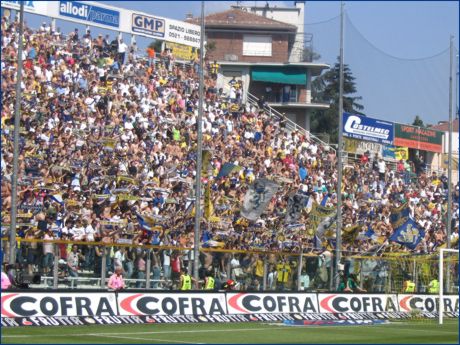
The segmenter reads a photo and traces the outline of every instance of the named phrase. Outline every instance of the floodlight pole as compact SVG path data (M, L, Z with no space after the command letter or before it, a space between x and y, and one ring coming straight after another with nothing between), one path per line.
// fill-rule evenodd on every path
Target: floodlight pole
M194 264L193 275L195 280L199 281L199 257L200 237L201 215L201 181L202 159L202 128L203 106L203 100L204 94L203 90L204 86L204 37L205 33L204 16L204 1L201 1L201 24L200 47L200 64L199 97L199 105L197 123L197 147L196 170L195 207L195 216L194 239Z
M452 104L453 96L453 82L452 78L454 54L453 43L453 37L451 34L450 39L450 58L449 81L449 117L448 156L448 197L447 220L447 249L450 249L451 245L451 241L450 237L451 233L452 207L452 146L453 118L452 114L453 108Z
M451 249L451 237L452 215L452 139L453 123L452 114L453 108L452 104L453 98L453 82L452 78L454 54L453 43L453 37L451 34L450 39L450 55L449 78L449 124L448 147L448 199L446 232L446 245L447 249ZM448 262L447 266L446 287L446 291L450 293L450 266Z
M338 168L337 195L337 215L336 238L336 256L335 265L336 279L335 286L338 286L340 277L338 274L340 261L342 254L342 236L341 232L342 228L342 178L343 164L342 159L343 137L343 100L344 68L343 64L344 58L343 59L344 23L343 19L344 15L344 4L342 0L341 4L340 27L340 55L339 59L340 61L339 84L339 108L338 112L339 122L338 147L337 151L338 157Z
M14 129L13 152L13 171L11 179L11 211L10 215L11 219L10 224L9 249L9 264L14 266L16 259L16 229L17 207L17 189L18 167L19 145L19 133L21 109L21 91L22 69L23 34L24 18L24 1L20 1L20 15L18 42L17 67L15 108L14 119Z

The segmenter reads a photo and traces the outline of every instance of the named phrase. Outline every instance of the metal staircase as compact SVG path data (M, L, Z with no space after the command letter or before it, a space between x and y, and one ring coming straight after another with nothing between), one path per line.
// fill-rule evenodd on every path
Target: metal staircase
M295 122L291 120L270 106L266 104L265 108L270 116L276 120L285 122L286 129L290 132L297 131L305 135L308 139L313 141L320 145L324 146L328 146L335 154L336 151L330 144L326 143L311 133L295 123ZM259 107L258 106L259 99L251 93L247 92L247 97L246 101L253 106Z

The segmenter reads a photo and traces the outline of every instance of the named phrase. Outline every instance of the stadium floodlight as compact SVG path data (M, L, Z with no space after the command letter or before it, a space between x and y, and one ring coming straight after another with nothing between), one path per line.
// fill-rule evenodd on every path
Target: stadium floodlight
M342 155L343 149L343 102L344 68L344 28L344 23L343 19L344 15L344 4L342 0L341 4L340 27L340 52L339 87L339 110L338 114L339 120L339 129L337 153L338 157L337 167L338 171L337 190L337 215L336 238L336 249L335 272L337 279L334 283L337 288L339 284L338 265L340 264L342 248L342 209L341 211L342 203L342 179L343 159Z
M203 90L204 86L204 32L205 28L204 21L204 1L201 1L201 25L200 48L200 59L199 92L199 105L197 123L197 150L196 173L195 207L194 243L194 260L193 275L195 280L199 281L199 273L198 269L199 263L200 232L201 226L201 180L202 158L202 128L203 106L203 102L204 94Z
M443 302L444 289L443 285L444 277L444 263L443 265L444 257L444 252L447 252L456 253L457 259L458 260L459 249L449 249L443 248L440 250L439 265L439 307L438 311L439 315L439 324L443 324L444 300ZM449 275L450 271L446 273ZM447 265L448 268L451 265ZM448 286L447 289L448 291Z

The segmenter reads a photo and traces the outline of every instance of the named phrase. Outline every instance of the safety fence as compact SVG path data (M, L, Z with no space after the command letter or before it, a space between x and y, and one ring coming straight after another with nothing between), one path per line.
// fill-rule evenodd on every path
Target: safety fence
M300 253L294 250L289 252L251 250L237 250L201 247L199 251L199 279L193 287L201 290L204 286L205 275L210 273L215 278L215 289L219 289L230 279L235 283L234 289L241 291L302 291L309 292L338 291L340 278L353 276L361 289L373 293L400 293L407 291L404 285L405 281L411 281L415 284L413 292L418 293L432 292L429 287L432 281L439 281L439 262L437 253L430 256L405 253L383 253L379 256L363 256L343 253L338 272L334 272L335 258L332 252L327 250ZM24 239L18 237L15 250L16 266L6 269L18 286L27 286L32 289L37 288L80 288L93 289L106 288L108 279L117 268L122 268L127 289L180 290L180 271L194 272L194 248L148 245L133 245L132 240L124 239L122 243L81 242L58 240ZM444 292L458 292L458 254L445 257ZM4 264L8 261L10 248L8 239L2 238L2 244Z
M422 317L437 318L440 299L435 296L414 294L342 294L320 293L291 293L185 292L172 293L158 292L116 292L98 291L70 292L58 291L51 294L47 292L7 292L2 293L1 321L3 326L9 327L26 326L76 325L93 324L177 323L192 322L235 322L301 320L355 320L400 319L409 318L416 310ZM448 295L443 297L444 316L449 317L458 317L458 295Z

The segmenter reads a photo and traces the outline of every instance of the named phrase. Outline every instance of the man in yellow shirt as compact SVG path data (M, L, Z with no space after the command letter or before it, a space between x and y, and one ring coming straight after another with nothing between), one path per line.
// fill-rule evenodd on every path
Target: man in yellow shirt
M285 290L286 285L288 282L291 271L291 268L289 264L284 257L283 260L276 265L277 277L277 284L278 290L283 291Z
M259 283L259 287L261 290L263 286L264 268L264 262L262 258L261 259L258 255L256 256L255 269L254 274L256 279Z
M211 76L213 80L216 80L218 75L219 67L219 65L216 60L215 60L213 64L211 64Z

